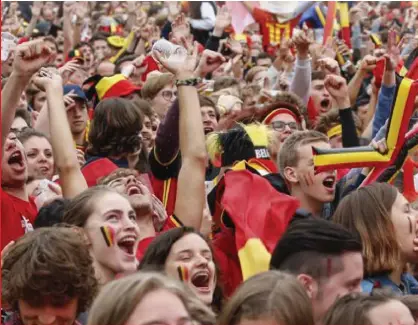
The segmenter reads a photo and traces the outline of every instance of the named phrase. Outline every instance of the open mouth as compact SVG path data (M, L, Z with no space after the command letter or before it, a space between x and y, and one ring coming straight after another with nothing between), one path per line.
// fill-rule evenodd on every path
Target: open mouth
M204 127L204 133L207 134L212 132L215 130L211 127Z
M134 254L134 250L136 243L136 237L132 235L131 235L123 237L121 240L120 239L117 243L118 247L128 255L133 256Z
M325 187L329 189L333 189L336 181L336 177L334 176L330 176L326 177L323 181L324 188Z
M209 283L210 279L209 272L207 271L201 271L194 274L191 279L191 283L200 291L209 291Z
M139 194L143 194L142 193L140 189L137 185L132 185L128 187L126 191L127 195L130 196Z
M19 151L15 151L17 152L12 153L8 160L8 164L11 166L13 166L20 167L20 168L24 167L23 158L23 156L21 152Z
M329 108L330 103L330 99L324 98L326 99L323 99L320 103L320 105L322 110L328 110Z

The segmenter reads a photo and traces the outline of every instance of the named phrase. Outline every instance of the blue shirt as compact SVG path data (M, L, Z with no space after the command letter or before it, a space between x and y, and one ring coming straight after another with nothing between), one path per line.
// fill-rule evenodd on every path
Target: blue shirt
M411 274L407 273L403 273L401 276L401 286L399 286L390 279L388 274L384 275L369 277L363 280L361 284L362 290L363 292L370 293L375 289L379 289L390 288L392 292L398 295L405 295L418 294L418 282Z

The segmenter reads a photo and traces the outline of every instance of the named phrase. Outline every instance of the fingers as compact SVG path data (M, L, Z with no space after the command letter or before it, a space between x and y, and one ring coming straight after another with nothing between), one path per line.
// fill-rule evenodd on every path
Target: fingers
M58 195L62 195L62 191L61 187L57 184L52 182L48 182L48 186L50 190L54 193Z

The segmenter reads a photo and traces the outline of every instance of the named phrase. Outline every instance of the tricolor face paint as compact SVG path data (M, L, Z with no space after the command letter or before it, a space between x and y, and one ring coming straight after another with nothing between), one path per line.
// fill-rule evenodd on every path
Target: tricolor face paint
M116 274L136 271L137 265L136 256L139 239L139 228L136 222L136 215L128 199L118 193L109 191L102 194L94 200L94 211L88 218L84 228L87 234L90 244L90 250L93 257L103 272Z
M315 175L313 161L312 146L329 149L331 144L323 142L317 142L319 143L308 144L300 147L298 151L299 156L299 160L298 164L295 168L296 176L299 182L299 186L306 197L310 200L314 200L318 202L325 203L330 202L334 199L336 186L336 175L335 171L331 171L320 173Z
M209 304L212 302L214 292L216 284L216 277L215 266L210 248L205 240L197 234L193 233L188 233L174 243L171 248L170 252L165 263L165 272L170 276L181 280L191 288L204 303Z

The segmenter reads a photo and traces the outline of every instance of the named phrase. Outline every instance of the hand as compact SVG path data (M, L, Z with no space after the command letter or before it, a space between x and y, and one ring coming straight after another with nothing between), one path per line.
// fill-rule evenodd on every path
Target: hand
M328 75L325 79L325 86L327 90L337 103L339 109L345 109L350 107L350 101L348 95L348 88L346 80L343 77L334 75Z
M24 43L17 46L14 53L13 72L20 76L29 78L42 67L46 65L54 62L55 58L52 54L50 49L48 45L40 39Z
M325 72L326 74L341 75L339 65L337 61L333 59L329 58L324 58L317 61L317 62L319 66L319 70L321 70Z
M225 62L226 62L226 60L220 53L209 50L204 50L204 51L202 55L198 66L196 70L196 75L198 75L203 78L209 73L210 73L214 71Z
M342 42L337 43L337 49L338 53L344 56L348 56L350 59L351 62L352 60L352 54L349 48L346 44L344 40L340 41Z
M30 6L32 15L32 18L39 18L41 14L41 11L43 7L43 2L39 1L35 1L33 4L33 6Z
M231 14L230 14L228 9L225 4L224 6L219 9L216 18L215 23L214 32L213 32L215 36L221 37L226 27L227 27L231 24L232 20Z
M180 42L181 38L183 37L187 39L189 37L190 33L190 26L186 19L185 15L182 13L178 15L172 23L172 38L170 41L176 44Z
M377 62L377 58L373 56L369 55L366 55L363 59L360 64L360 68L359 68L362 73L365 74L369 72L372 72L376 67Z
M196 67L198 52L198 43L194 42L193 48L189 47L187 50L188 53L185 55L171 55L169 59L165 59L158 51L154 51L153 53L156 58L165 69L177 76L184 74L188 76L186 77L194 76L194 71ZM187 49L187 43L184 37L181 40Z
M388 151L387 143L385 138L376 142L375 140L372 140L371 145L370 143L371 147L372 147L382 155L387 153Z
M74 11L78 19L83 19L88 15L89 11L88 3L84 1L80 2L77 2L75 6L75 10Z
M80 166L80 168L84 166L86 162L85 157L85 155L83 151L79 149L76 149L77 158Z
M67 15L67 16L73 13L75 8L76 3L72 1L65 1L63 5L63 12L64 16Z
M38 192L35 199L35 203L37 207L38 211L43 207L48 205L57 199L62 198L62 191L61 187L57 184L52 182L48 182L48 187L47 189L40 192L39 191L38 186L34 191L35 194L37 190Z
M394 72L396 68L396 64L395 62L390 55L386 54L383 56L385 59L385 72Z
M41 69L38 73L33 79L34 84L41 90L47 92L50 88L57 89L62 89L63 84L62 83L62 79L58 71L59 70L48 68L41 68Z
M331 36L327 41L325 45L322 49L321 53L321 57L327 57L333 59L335 59L336 53L336 39L332 39Z
M290 50L290 45L291 45L289 40L284 40L286 39L282 38L279 49L279 59L283 64L283 62L289 64L294 62L295 61L295 57L293 55ZM275 66L278 71L280 69ZM275 65L274 62L273 65Z
M179 2L177 1L170 1L165 3L168 4L168 8L169 14L172 18L176 17L180 12L181 7L180 9Z
M301 59L305 59L308 57L310 44L314 43L313 42L313 31L308 29L307 25L305 24L304 24L302 29L295 33L291 41L291 42L296 48L298 57Z
M73 94L74 96L74 92L72 89L70 92L63 97L63 99L65 106L66 110L68 110L75 104L75 100L72 97Z
M135 59L132 63L134 65L134 69L133 76L139 77L140 76L147 70L148 66L147 64L143 66L142 65L145 59L145 55L141 55Z
M225 46L231 50L231 51L237 55L242 55L243 53L243 49L241 44L239 41L231 39L229 39L226 44Z
M72 73L79 69L80 67L80 65L77 60L72 60L66 63L61 67L58 70L61 76L64 78L64 76L68 73Z

